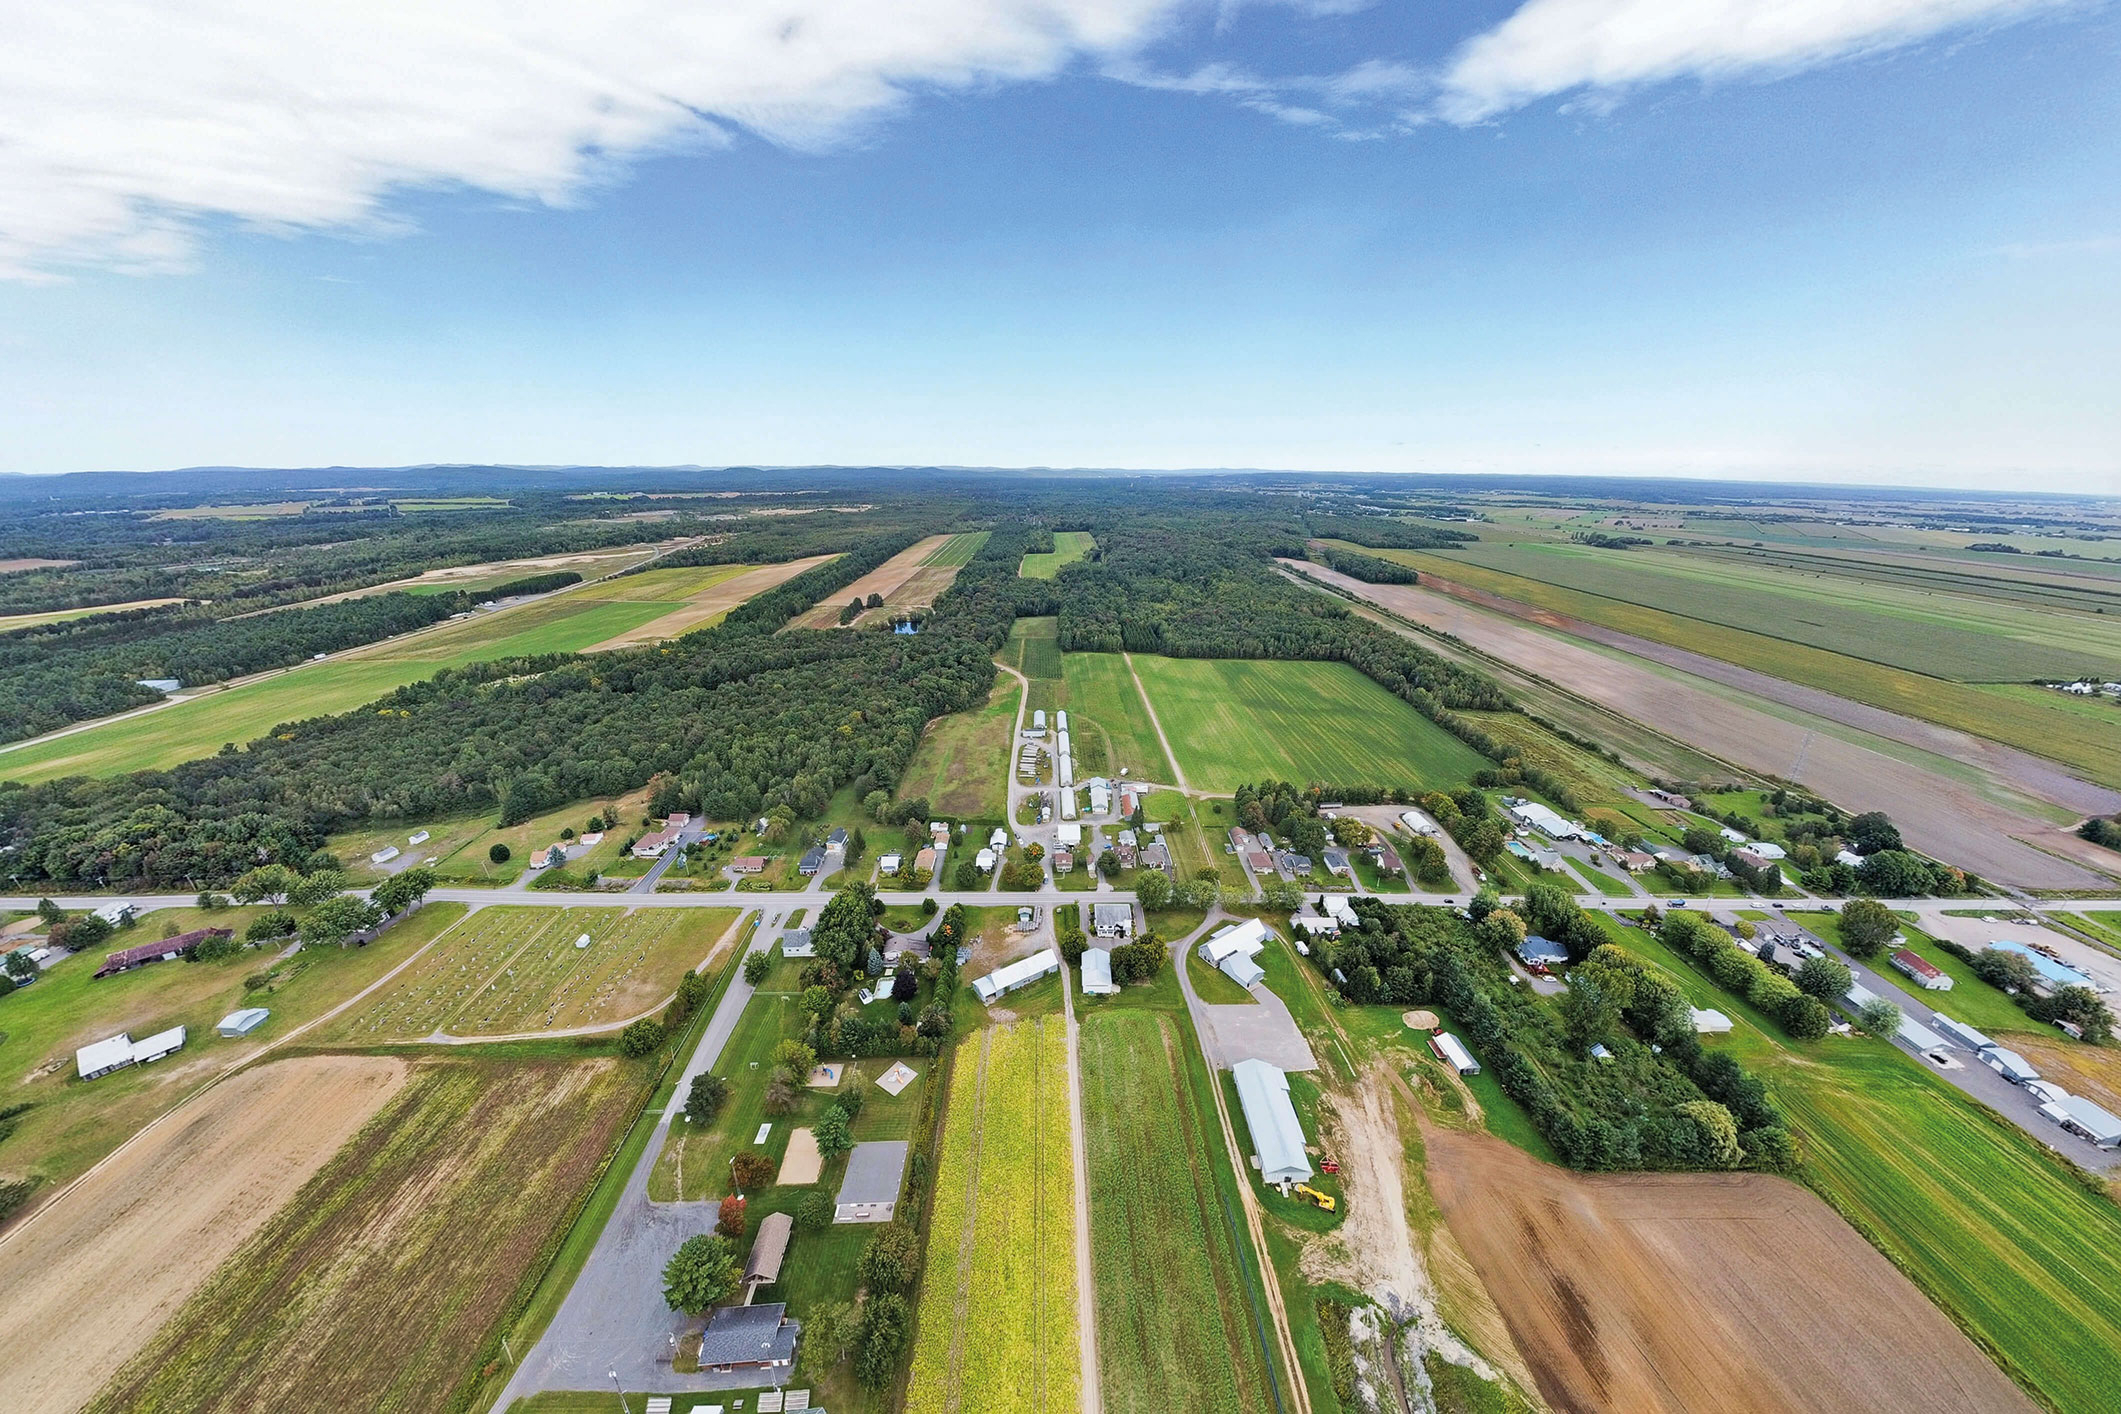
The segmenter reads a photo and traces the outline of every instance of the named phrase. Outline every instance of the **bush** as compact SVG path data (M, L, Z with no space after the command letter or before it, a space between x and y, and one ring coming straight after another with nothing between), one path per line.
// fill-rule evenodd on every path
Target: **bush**
M697 1126L711 1123L726 1100L729 1089L727 1080L711 1073L703 1072L693 1077L690 1084L684 1109L687 1120Z
M1800 994L1792 998L1777 1010L1778 1019L1792 1037L1801 1040L1818 1040L1827 1034L1831 1024L1831 1015L1826 1005L1816 997Z
M240 946L233 937L210 937L200 941L193 949L190 956L193 961L204 963L221 961L233 956L239 951Z
M762 984L772 969L772 961L766 952L753 952L746 957L743 966L743 977L746 983L755 987Z
M660 1048L666 1039L667 1033L661 1023L653 1019L644 1018L630 1024L621 1032L620 1043L621 1053L630 1058L640 1059L650 1056Z
M832 1199L821 1191L815 1191L805 1196L797 1206L794 1216L796 1226L806 1230L821 1230L830 1225L835 1215L835 1205Z
M865 1102L865 1091L858 1079L856 1084L842 1088L835 1096L832 1103L833 1107L843 1111L851 1120L859 1116Z
M738 1153L731 1162L732 1179L738 1189L744 1191L755 1191L770 1185L777 1171L777 1167L771 1156L760 1151L747 1149Z
M1858 1015L1859 1023L1865 1031L1879 1038L1889 1038L1897 1034L1902 1018L1901 1010L1896 1004L1880 999L1864 1004Z
M292 912L273 908L252 919L245 931L246 940L254 943L280 939L291 935L297 931L298 923Z
M504 864L510 860L512 852L507 844L498 842L489 847L488 856L490 862L497 865Z

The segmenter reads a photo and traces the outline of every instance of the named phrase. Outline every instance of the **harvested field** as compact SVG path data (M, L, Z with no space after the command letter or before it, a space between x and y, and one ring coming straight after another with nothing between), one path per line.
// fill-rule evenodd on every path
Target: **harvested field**
M1761 1175L1580 1175L1539 1163L1498 1139L1454 1131L1434 1131L1428 1137L1429 1175L1441 1212L1501 1310L1548 1403L1557 1411L1848 1411L1852 1414L1984 1414L2036 1407L1902 1275L1817 1197L1789 1182Z
M1303 572L1548 679L1569 685L1580 695L1740 766L1796 780L1850 811L1886 810L1915 847L1994 880L2035 888L2109 888L2112 881L2075 862L2096 856L2097 848L2039 815L2021 791L2121 801L2023 753L1903 717L1907 729L1937 738L1930 750L1961 743L1959 760L1987 779L1973 782L1864 743L1863 729L1848 730L1848 718L1880 718L1892 715L1697 655L1684 655L1688 668L1675 671L1666 659L1679 652L1642 640L1630 640L1658 656L1653 660L1612 652L1426 587L1371 585L1311 565ZM1823 709L1840 714L1816 723L1802 714Z
M2044 1076L2072 1093L2089 1099L2112 1113L2121 1114L2121 1050L2073 1042L2046 1033L2000 1034L2003 1043L2025 1057Z
M154 598L142 600L5 616L0 616L0 634L51 623L67 622L99 614L111 614L155 608L187 602L179 598ZM10 573L9 564L21 569L66 565L74 562L60 561L14 561L0 563L0 574Z
M738 915L735 909L647 909L504 907L481 909L357 1010L334 1024L331 1036L356 1043L417 1041L435 1036L495 1037L616 1025L659 1006L674 991L681 975L704 961ZM575 946L586 935L589 946Z
M114 1356L139 1349L213 1274L218 1263L245 1243L401 1088L410 1073L402 1061L379 1057L317 1056L265 1064L225 1083L143 1136L138 1143L0 1241L0 1331L7 1341L7 1407L16 1414L61 1414L81 1407L108 1375Z
M905 1408L912 1414L1077 1410L1081 1373L1077 1326L1074 1168L1062 1021L1054 1017L990 1029L964 1044L953 1073L932 1214L928 1259L920 1293L911 1376Z
M431 1412L446 1409L485 1360L502 1358L495 1328L561 1238L579 1203L640 1101L644 1070L618 1061L492 1060L423 1063L386 1107L219 1269L143 1348L100 1345L100 1367L122 1358L118 1373L88 1407L97 1414L219 1414L281 1409Z
M734 575L695 592L680 608L590 647L587 651L603 651L665 640L717 624L729 612L758 594L775 587L798 574L836 558L831 555L822 555L749 569L738 566Z
M927 606L935 600L986 538L986 531L956 535L937 535L926 537L797 617L789 627L827 630L839 626L839 611L852 600L875 594L881 597L887 610ZM870 616L866 614L853 621L858 624Z
M0 574L10 574L48 568L65 568L80 562L68 560L33 558L14 558L12 559L0 559Z
M1005 813L1013 734L1022 690L1016 679L999 673L986 705L929 722L899 785L900 798L926 798L937 817L1000 819Z

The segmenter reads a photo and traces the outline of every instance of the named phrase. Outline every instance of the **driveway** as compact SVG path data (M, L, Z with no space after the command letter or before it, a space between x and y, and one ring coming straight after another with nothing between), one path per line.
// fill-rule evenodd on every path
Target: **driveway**
M1316 1059L1283 1000L1262 982L1248 989L1256 999L1256 1004L1209 1004L1202 1001L1193 988L1184 956L1174 957L1178 978L1211 1069L1227 1069L1243 1059L1261 1059L1286 1071L1308 1071L1318 1069ZM1231 920L1217 912L1182 944L1181 952L1189 952L1214 929Z

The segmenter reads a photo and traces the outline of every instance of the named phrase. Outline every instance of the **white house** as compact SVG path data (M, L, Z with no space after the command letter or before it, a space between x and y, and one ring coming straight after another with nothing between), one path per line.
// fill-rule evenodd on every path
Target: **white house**
M1123 903L1094 903L1092 907L1093 932L1096 936L1111 938L1127 938L1132 936L1134 921L1132 905Z
M1220 966L1224 959L1234 954L1253 956L1263 949L1269 934L1265 924L1256 918L1225 926L1199 945L1199 954L1211 965Z
M995 852L990 848L982 848L977 853L974 860L976 869L983 873L990 872L994 869L996 862Z
M1300 1123L1289 1096L1289 1087L1285 1072L1261 1060L1248 1058L1231 1067L1247 1127L1252 1137L1261 1178L1267 1183L1284 1186L1308 1181L1313 1175Z

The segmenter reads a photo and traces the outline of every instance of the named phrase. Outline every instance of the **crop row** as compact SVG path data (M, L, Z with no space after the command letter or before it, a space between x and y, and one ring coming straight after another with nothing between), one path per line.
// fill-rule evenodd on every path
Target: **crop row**
M986 1056L981 1052L962 1056L952 1072L930 1229L927 1263L918 1309L916 1340L907 1405L908 1414L941 1414L948 1406L961 1321L960 1301L961 1247L979 1143L980 1121L978 1098ZM977 1050L978 1042L967 1041L968 1050Z

